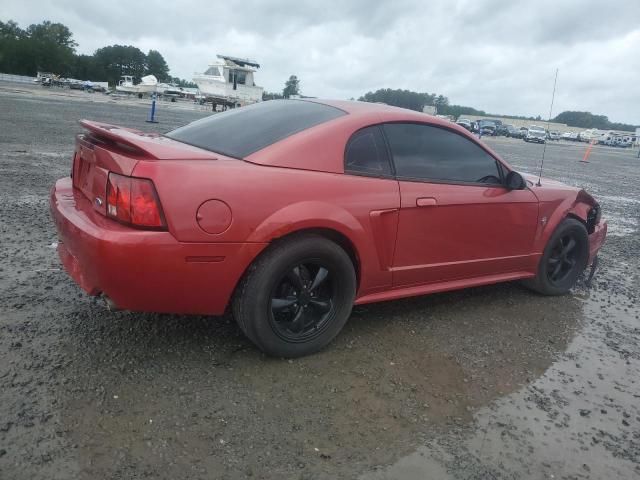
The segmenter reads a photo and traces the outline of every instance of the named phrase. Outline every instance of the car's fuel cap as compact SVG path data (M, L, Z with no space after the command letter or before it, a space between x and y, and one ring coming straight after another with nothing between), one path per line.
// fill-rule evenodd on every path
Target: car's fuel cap
M228 229L232 221L232 213L230 207L223 201L215 199L211 199L204 202L198 209L196 215L196 219L201 229L206 232L212 234L218 234L222 233Z

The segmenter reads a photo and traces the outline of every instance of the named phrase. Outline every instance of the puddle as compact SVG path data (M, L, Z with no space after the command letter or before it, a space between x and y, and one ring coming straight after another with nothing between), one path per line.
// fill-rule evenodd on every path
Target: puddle
M640 457L638 434L640 423L637 380L640 376L640 356L637 345L640 330L639 309L623 297L612 299L609 295L593 293L583 300L584 325L580 332L570 343L563 357L532 384L479 410L474 414L472 425L430 440L411 454L389 467L362 475L361 480L396 480L466 478L607 478L625 479L638 478Z

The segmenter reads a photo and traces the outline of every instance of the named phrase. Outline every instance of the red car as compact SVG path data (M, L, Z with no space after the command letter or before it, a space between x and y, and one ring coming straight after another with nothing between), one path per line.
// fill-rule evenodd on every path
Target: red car
M60 237L59 254L68 273L90 295L104 295L112 307L137 311L217 315L230 308L242 330L261 349L271 355L294 357L317 351L331 341L347 321L353 305L520 279L542 294L557 295L568 291L581 273L594 260L605 239L607 224L601 218L598 203L585 191L545 179L540 186L512 169L505 161L461 127L425 114L382 105L356 102L287 100L264 102L208 117L160 136L111 125L81 121L87 132L77 137L71 177L58 180L51 193L51 207Z

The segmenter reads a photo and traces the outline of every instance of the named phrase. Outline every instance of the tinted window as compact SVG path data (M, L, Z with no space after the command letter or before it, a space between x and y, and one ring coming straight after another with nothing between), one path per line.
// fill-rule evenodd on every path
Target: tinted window
M355 133L348 142L345 154L345 171L358 172L381 175L387 175L391 173L386 144L379 127L376 126L363 129Z
M390 145L397 176L403 177L460 182L469 182L498 183L501 179L495 159L488 154L479 146L458 134L442 128L418 124L397 124L387 124L383 127Z
M327 105L307 101L293 100L271 100L216 114L181 127L166 134L170 138L211 151L238 158L243 158L289 136L346 114L344 111Z

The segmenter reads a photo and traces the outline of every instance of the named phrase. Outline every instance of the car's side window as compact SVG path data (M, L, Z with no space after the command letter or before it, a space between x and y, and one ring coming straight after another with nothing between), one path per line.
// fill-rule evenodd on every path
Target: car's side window
M414 123L390 123L383 126L390 147L397 177L402 178L432 180L443 182L459 182L497 184L501 184L501 174L496 160L479 146L463 136L444 128Z
M385 176L391 174L391 168L386 144L382 133L379 126L371 126L358 131L349 139L345 152L345 172Z

